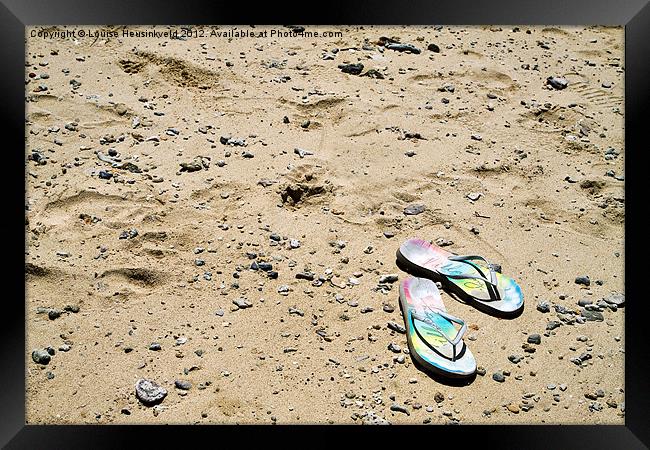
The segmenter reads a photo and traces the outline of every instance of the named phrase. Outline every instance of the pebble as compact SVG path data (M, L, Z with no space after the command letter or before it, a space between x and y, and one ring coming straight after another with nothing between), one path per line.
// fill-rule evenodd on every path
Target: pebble
M390 409L391 411L400 412L410 416L410 414L408 410L403 406L396 403L393 403L390 407Z
M34 350L31 355L34 362L38 364L45 365L46 365L51 361L51 357L47 350L43 349L41 350Z
M387 323L387 327L392 330L402 334L406 333L406 331L405 327L394 322L391 321Z
M625 294L621 293L613 293L603 299L606 302L613 305L620 306L624 306L625 302Z
M528 336L527 341L529 343L538 345L541 344L541 336L538 334L532 334Z
M569 81L564 78L560 77L555 77L551 76L547 78L547 83L555 89L560 90L564 89L568 86L568 82Z
M514 403L510 403L507 407L508 410L513 413L518 414L520 411L519 407L515 404Z
M161 344L155 342L151 344L150 343L149 350L154 351L159 351L163 348L161 348Z
M388 349L395 353L401 353L401 349L402 350L400 346L394 343L390 343L388 346Z
M602 313L598 311L590 310L583 308L581 311L581 315L588 321L603 321L604 317Z
M346 73L354 75L358 75L363 71L364 65L360 63L356 64L342 64L338 65L338 68L344 73Z
M175 380L175 387L182 390L189 390L191 387L192 386L190 382L185 380Z
M437 45L433 43L430 43L427 48L429 50L435 53L440 53L440 47Z
M139 379L135 386L136 396L144 405L151 406L159 403L167 396L167 390L150 380L144 379Z
M308 150L303 149L299 148L294 148L294 153L298 155L301 159L307 156L313 155L314 153Z
M500 382L504 382L505 381L505 377L503 373L499 371L493 373L492 377L494 381Z
M385 274L387 275L382 275L379 280L379 283L382 284L390 283L391 284L397 282L399 278L397 274Z
M547 313L550 312L550 306L548 302L544 301L539 301L536 307L536 309L539 311L543 313Z
M243 309L252 307L252 304L245 299L241 298L237 298L232 301L238 308Z
M557 321L551 321L547 323L546 330L550 331L553 330L561 325L561 323Z
M417 215L423 213L425 210L425 206L420 204L413 204L406 207L405 207L404 211L403 211L405 215Z
M420 49L411 44L393 43L389 43L385 45L385 48L390 49L395 51L419 54L421 53Z
M580 285L589 286L590 286L590 279L589 277L585 275L586 276L579 276L575 278L575 283Z

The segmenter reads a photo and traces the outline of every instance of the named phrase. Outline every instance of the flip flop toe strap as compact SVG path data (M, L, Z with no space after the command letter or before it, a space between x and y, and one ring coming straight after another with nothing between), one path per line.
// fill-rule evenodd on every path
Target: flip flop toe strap
M447 277L457 279L476 279L485 282L487 290L490 296L490 301L497 301L502 299L498 291L497 286L498 281L496 275L493 265L488 262L485 258L477 255L454 255L447 258L450 260L467 264L474 268L481 276L471 275L443 274ZM480 266L471 262L473 260L480 260L484 261L489 269L489 280L486 276Z
M453 351L452 361L455 361L457 356L457 346L460 341L461 343L462 338L465 333L467 328L466 324L463 320L437 308L429 308L433 314L437 314L454 323L461 325L461 327L453 338L446 333L434 322L427 317L416 312L412 312L412 317L414 320L418 320L430 326L439 332L442 337L443 337L452 345Z

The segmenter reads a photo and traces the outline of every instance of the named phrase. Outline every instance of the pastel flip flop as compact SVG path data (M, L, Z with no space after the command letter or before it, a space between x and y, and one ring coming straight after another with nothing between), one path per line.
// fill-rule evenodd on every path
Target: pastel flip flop
M443 288L454 294L460 299L486 313L507 318L517 316L523 311L524 302L521 288L513 279L495 271L494 266L481 256L471 255L455 255L422 239L410 239L402 244L397 253L397 262L409 272L413 274L427 277L443 284Z
M472 376L476 370L476 363L473 355L462 340L467 328L464 321L447 313L436 284L429 279L409 277L400 283L400 305L406 326L407 340L411 356L426 370L451 378L462 378ZM456 328L455 324L460 326L460 330Z

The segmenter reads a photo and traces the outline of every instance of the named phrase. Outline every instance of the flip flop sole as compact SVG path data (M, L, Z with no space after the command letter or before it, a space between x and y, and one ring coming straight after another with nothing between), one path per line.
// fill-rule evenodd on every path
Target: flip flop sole
M463 345L460 358L452 362L450 357L446 357L431 349L431 346L447 343L445 339L433 329L417 331L411 320L411 310L417 302L423 301L405 292L405 284L414 283L431 284L430 295L427 299L430 306L445 309L434 282L427 279L408 278L400 284L400 306L407 330L407 342L411 356L423 370L445 378L459 379L472 377L476 370L476 363L473 355L467 346ZM444 332L451 332L452 325L446 319L442 319L437 324L443 328L450 328ZM437 293L437 300L434 298ZM428 343L423 340L427 339Z
M524 308L523 295L519 286L514 280L497 272L497 283L500 295L510 301L485 301L467 292L467 290L476 294L480 281L473 280L451 279L439 273L435 270L416 263L402 253L402 248L411 241L407 241L396 253L397 265L403 268L409 273L425 277L442 283L443 288L477 309L488 314L503 318L515 318L522 314ZM442 258L446 259L443 253L439 252L429 260L439 258L438 264L442 264Z

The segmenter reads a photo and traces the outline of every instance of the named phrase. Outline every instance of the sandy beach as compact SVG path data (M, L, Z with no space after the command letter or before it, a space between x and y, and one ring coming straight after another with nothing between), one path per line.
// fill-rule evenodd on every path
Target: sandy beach
M461 27L304 26L311 35L292 35L287 27L152 27L27 27L26 82L26 338L27 424L325 423L460 424L623 424L625 420L624 349L624 219L624 33L622 28L527 26ZM408 353L406 336L388 327L389 322L404 324L398 303L399 283L379 283L383 275L409 276L396 266L395 251L412 236L432 241L455 253L485 256L521 285L526 303L522 315L510 320L495 318L442 293L446 309L469 324L465 342L476 358L480 373L466 385L445 383L417 369ZM151 380L167 392L156 406L145 405L136 395L136 381ZM425 207L417 216L403 212L412 204ZM390 43L412 44L406 52L386 47ZM235 37L231 30L267 36ZM538 333L539 345L527 342Z

